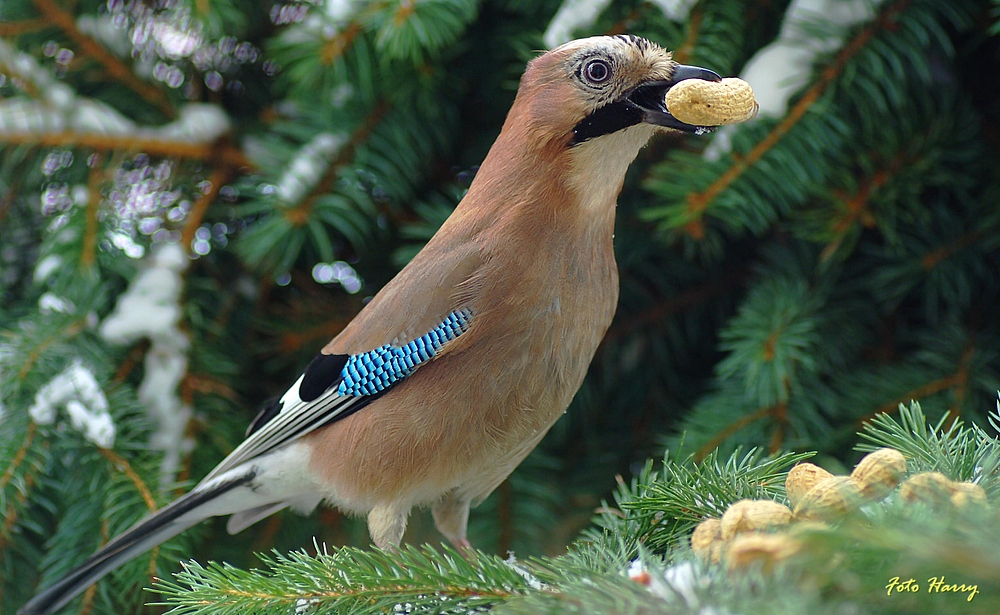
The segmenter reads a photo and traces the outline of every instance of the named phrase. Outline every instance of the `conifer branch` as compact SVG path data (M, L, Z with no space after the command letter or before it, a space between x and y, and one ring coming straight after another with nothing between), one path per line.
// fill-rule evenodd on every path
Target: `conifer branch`
M358 127L353 132L346 143L340 149L337 156L331 161L317 185L296 206L285 211L284 216L293 226L301 227L308 223L310 215L317 199L330 190L340 168L352 160L357 147L363 143L374 130L392 106L388 101L381 100Z
M149 348L150 344L147 339L143 339L135 344L129 351L111 378L112 386L123 383L139 362L143 360Z
M182 231L180 243L189 252L192 248L192 242L208 208L215 199L222 187L233 178L235 172L232 166L225 165L216 167L208 178L208 189L199 196L192 206Z
M112 469L118 471L123 472L133 484L138 492L141 496L145 504L150 511L155 510L157 506L151 491L143 480L134 470L128 461L110 449L104 448L99 448L100 453L109 462Z
M85 211L85 225L80 262L81 268L85 270L91 269L94 265L96 257L98 226L98 212L100 201L100 184L103 178L103 173L100 168L102 156L97 155L97 161L88 169L88 180L87 184L88 196Z
M830 227L835 237L827 243L820 255L820 262L824 262L831 258L855 224L860 221L862 225L869 227L873 226L875 221L867 206L873 193L890 180L912 161L900 153L892 159L889 165L866 178L854 193L850 195L841 193L836 195L842 199L846 211L843 215L830 221Z
M977 229L966 233L949 243L928 253L921 258L920 265L922 269L927 270L932 269L940 263L955 253L976 243L986 235L982 229Z
M13 457L11 462L0 479L0 492L4 489L13 477L15 473L24 459L36 433L37 426L33 420L28 425L24 441Z
M327 65L331 65L346 53L357 37L363 33L364 29L362 25L355 21L351 21L347 26L328 41L320 48L320 57L323 64Z
M236 147L224 141L208 144L202 144L151 138L133 137L125 135L105 135L67 131L52 133L0 133L0 142L17 145L22 144L46 147L82 147L100 151L143 152L153 156L172 157L224 164L238 168L254 168L253 163Z
M673 53L673 57L674 61L683 64L689 61L693 53L698 40L699 30L704 16L703 11L699 8L695 8L690 14L687 26L687 33L684 40Z
M3 524L0 528L0 550L4 549L7 545L8 540L7 538L18 519L18 513L17 508L24 505L35 483L35 474L29 473L24 480L24 488L17 495L14 502L11 503L4 512L3 519Z
M975 353L975 347L970 343L963 351L955 372L947 376L933 380L908 391L893 400L882 405L873 412L860 419L857 423L858 427L862 428L877 416L891 414L906 403L924 398L957 387L956 398L964 398L968 377L968 370L971 360Z
M719 445L731 436L750 424L774 415L778 406L769 406L760 408L749 414L742 416L735 421L727 425L702 446L698 449L693 458L695 462L701 462L710 454L717 449Z
M23 380L46 349L53 344L66 341L83 331L87 324L85 317L71 322L68 326L51 334L40 342L29 354L18 373L18 378Z
M283 352L293 353L300 350L305 346L310 345L318 340L328 339L337 334L348 324L349 319L339 319L329 320L320 324L301 331L286 331L281 334L279 346Z
M94 39L80 31L73 16L62 8L53 0L33 0L33 4L46 20L60 29L71 40L77 45L80 53L89 57L99 63L110 76L139 95L171 120L176 117L176 111L168 101L162 90L136 77L132 69L117 58Z
M634 316L623 322L612 326L602 342L602 346L635 332L643 327L649 326L666 320L675 315L742 285L749 273L749 267L738 267L727 270L721 277L712 280L702 285L686 290L678 295L670 297L639 312Z
M640 20L643 15L652 7L652 3L644 2L634 8L624 17L615 23L603 33L606 35L615 35L627 33L633 28L636 22Z
M899 0L883 10L873 23L863 29L841 49L828 67L821 71L819 79L808 89L774 128L744 156L733 155L733 164L702 191L689 194L687 198L687 207L691 220L682 228L694 239L703 239L705 230L702 216L714 200L718 196L746 171L754 165L782 139L805 115L820 98L829 86L840 76L848 61L864 48L880 30L891 28L897 14L903 10L910 0Z
M29 19L5 23L0 22L0 37L12 37L31 32L37 31L50 25L45 19L38 18L34 19Z

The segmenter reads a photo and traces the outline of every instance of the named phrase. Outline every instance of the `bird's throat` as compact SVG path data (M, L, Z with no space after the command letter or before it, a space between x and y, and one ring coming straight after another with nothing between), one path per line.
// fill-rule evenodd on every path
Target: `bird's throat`
M613 211L628 168L640 150L655 132L657 128L644 124L639 124L592 139L568 149L564 154L569 157L569 168L568 179L569 187L582 210L593 215L603 212Z

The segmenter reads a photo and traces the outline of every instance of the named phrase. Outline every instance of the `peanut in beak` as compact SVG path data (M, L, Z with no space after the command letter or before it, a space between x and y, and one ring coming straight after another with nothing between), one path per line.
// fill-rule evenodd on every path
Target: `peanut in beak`
M665 105L670 114L682 122L697 126L716 126L743 122L755 116L760 105L755 101L751 86L746 82L737 78L725 78L717 82L698 79L686 79L671 87L665 94Z

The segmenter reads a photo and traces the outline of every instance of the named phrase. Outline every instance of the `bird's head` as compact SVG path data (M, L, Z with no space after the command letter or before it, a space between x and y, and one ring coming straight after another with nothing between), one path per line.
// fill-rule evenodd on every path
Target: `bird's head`
M687 125L673 117L666 108L664 98L666 91L681 80L695 78L717 81L721 78L712 71L676 64L668 51L645 39L629 35L589 37L569 42L532 60L524 73L514 102L497 143L483 164L481 174L490 178L511 176L518 162L523 166L520 185L538 185L570 190L582 211L604 211L612 215L628 166L654 133L664 130L707 132L710 128ZM480 180L486 191L496 193L508 184ZM537 184L542 168L547 172L548 183Z
M569 42L531 61L521 81L515 108L522 105L523 120L535 130L567 147L573 147L636 127L642 129L630 131L636 137L644 134L643 143L656 131L664 128L697 133L709 132L712 128L687 124L674 118L665 107L664 97L667 90L680 81L693 78L717 81L721 78L710 70L677 64L666 50L646 39L630 35L592 37Z

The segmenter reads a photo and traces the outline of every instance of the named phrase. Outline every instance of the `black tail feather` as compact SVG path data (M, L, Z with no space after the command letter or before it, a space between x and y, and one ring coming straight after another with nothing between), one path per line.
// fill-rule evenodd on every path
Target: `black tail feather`
M234 488L250 482L256 476L253 471L244 476L224 482L202 491L191 492L154 513L111 541L82 564L58 581L39 593L17 611L17 615L45 615L57 610L113 569L198 523L209 515L202 517L195 516L185 519L181 517Z

